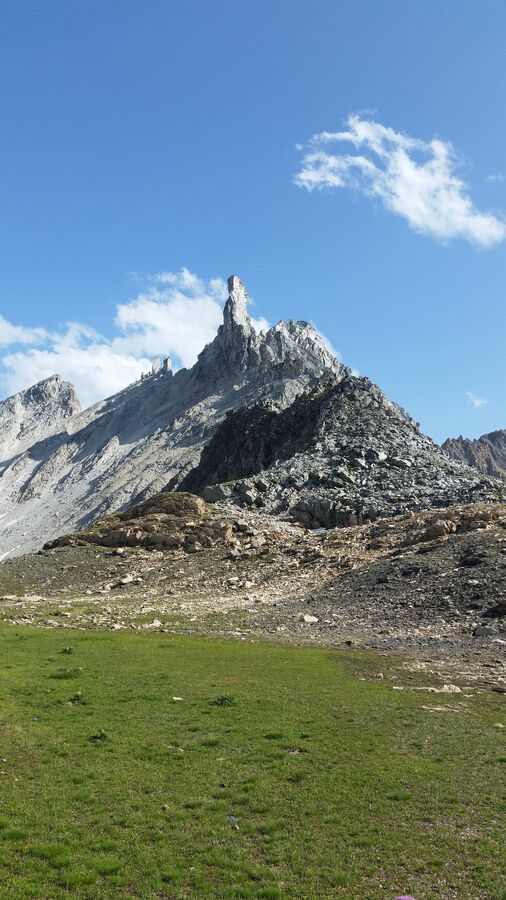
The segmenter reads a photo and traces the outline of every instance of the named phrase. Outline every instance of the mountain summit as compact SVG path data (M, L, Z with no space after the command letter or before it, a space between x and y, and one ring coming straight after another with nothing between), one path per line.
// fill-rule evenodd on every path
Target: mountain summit
M237 275L231 275L228 280L229 295L224 308L223 321L214 340L202 351L192 372L196 380L205 379L207 384L215 384L230 379L247 377L254 380L257 375L263 380L277 380L287 378L319 378L326 373L330 376L340 378L348 371L330 352L325 341L316 329L307 322L282 321L263 333L257 333L247 312L248 294L246 288Z
M73 386L68 382L62 380L59 375L54 375L0 402L0 461L14 455L37 440L64 426L69 419L80 412L80 405Z

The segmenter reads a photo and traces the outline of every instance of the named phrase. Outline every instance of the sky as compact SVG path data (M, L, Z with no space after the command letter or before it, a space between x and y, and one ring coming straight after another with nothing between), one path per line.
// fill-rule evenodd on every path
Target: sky
M376 382L437 440L461 434L472 437L506 426L506 119L503 114L506 89L506 4L501 0L194 0L87 0L86 4L61 0L2 0L0 56L0 398L56 372L75 383L83 404L91 404L137 379L153 355L171 353L176 365L190 365L220 323L227 276L236 272L247 285L257 328L288 318L309 320L325 334L347 365Z

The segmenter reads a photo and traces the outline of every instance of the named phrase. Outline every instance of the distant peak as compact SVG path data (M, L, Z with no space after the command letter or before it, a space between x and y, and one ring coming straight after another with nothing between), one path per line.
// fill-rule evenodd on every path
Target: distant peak
M41 380L35 384L19 392L6 402L13 401L20 402L24 407L36 409L55 410L56 418L61 415L68 417L82 411L74 387L70 382L66 381L58 374L54 374Z

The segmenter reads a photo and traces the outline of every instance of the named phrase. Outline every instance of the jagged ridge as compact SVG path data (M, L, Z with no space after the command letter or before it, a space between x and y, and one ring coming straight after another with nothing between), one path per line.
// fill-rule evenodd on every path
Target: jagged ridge
M482 436L476 440L466 439L461 436L455 439L447 439L442 446L445 451L455 459L474 467L484 474L498 478L506 478L506 430L498 430Z

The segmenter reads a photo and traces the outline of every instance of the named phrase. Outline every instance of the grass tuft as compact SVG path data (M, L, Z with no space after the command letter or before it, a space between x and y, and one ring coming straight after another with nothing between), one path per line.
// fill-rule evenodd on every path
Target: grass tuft
M107 742L111 740L107 733L102 729L98 729L97 732L89 736L88 741L92 743L103 743Z
M64 667L66 668L61 668L50 674L49 678L60 680L72 679L80 676L83 670L79 667L69 668L71 667Z
M220 695L211 701L211 704L216 706L223 707L228 707L236 705L237 701L234 695Z

